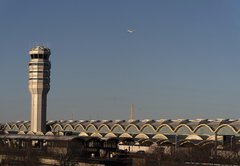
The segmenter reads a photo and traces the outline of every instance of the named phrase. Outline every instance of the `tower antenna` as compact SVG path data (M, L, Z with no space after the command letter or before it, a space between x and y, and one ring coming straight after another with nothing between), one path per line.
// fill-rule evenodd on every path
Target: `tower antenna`
M72 119L70 120L74 120L75 112L72 112Z
M130 115L130 120L134 120L135 118L135 105L133 104L131 104Z

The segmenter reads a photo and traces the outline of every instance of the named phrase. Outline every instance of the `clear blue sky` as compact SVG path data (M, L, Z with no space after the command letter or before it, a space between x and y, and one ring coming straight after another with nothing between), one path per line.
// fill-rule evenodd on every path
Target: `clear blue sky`
M240 117L240 0L200 0L196 1L188 0L144 0L118 1L108 0L68 1L64 0L38 1L26 0L22 1L16 0L1 0L0 5L0 74L1 78L0 85L0 122L30 119L30 96L28 90L28 49L37 44L43 44L51 48L52 52L51 59L52 63L51 82L51 89L48 96L48 119L58 120L63 119L71 119L73 113L75 119L128 119L131 102L136 105L136 118L140 119L185 118L193 119L198 118L232 118L236 119ZM128 27L137 30L133 33L127 33Z

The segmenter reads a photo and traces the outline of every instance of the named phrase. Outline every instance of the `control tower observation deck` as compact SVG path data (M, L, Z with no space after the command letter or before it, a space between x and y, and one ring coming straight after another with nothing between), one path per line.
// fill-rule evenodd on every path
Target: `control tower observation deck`
M50 57L51 53L50 49L43 46L37 46L32 48L29 52L31 58L29 62L29 90L31 94L31 131L36 132L40 131L44 133L46 132L46 122L47 102L47 94L50 89L50 72L51 64L49 60L49 55Z

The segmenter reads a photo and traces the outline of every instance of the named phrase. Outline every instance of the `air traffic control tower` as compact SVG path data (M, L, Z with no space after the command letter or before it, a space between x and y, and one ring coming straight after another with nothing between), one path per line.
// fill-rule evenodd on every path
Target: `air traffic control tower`
M32 48L29 52L31 59L29 63L29 90L31 94L31 129L30 131L36 132L40 131L44 133L46 132L46 123L47 101L47 94L50 88L50 72L51 64L49 60L49 57L51 53L50 49L43 46L37 46Z

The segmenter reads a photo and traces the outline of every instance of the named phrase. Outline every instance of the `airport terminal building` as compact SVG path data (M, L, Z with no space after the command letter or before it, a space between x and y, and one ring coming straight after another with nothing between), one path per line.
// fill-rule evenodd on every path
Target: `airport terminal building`
M165 140L166 141L175 142L176 139L189 141L192 140L198 140L199 142L208 140L223 139L223 136L227 136L238 137L240 129L240 120L222 119L213 120L203 119L198 119L194 120L182 119L172 120L168 119L152 120L147 119L145 120L128 120L130 121L122 120L80 120L58 121L48 121L46 125L47 130L46 134L51 135L67 135L90 136L102 138L129 138L137 140L141 139L159 141ZM4 130L9 133L19 133L26 134L30 132L30 121L20 121L16 122L8 123L4 125ZM45 133L37 132L42 135Z

